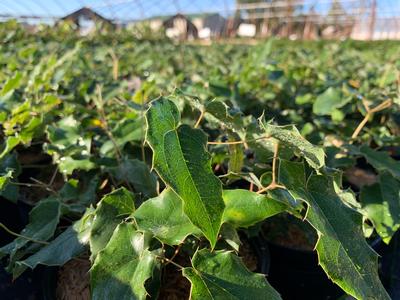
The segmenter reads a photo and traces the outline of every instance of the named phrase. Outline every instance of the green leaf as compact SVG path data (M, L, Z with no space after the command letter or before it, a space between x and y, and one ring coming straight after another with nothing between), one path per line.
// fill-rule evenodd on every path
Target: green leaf
M90 233L90 245L92 257L95 257L99 251L105 247L119 223L126 217L135 211L134 202L134 195L124 188L120 188L103 197L98 204L94 214L93 222Z
M31 211L29 215L29 222L26 227L22 230L20 234L32 240L41 241L46 241L53 236L60 218L61 204L57 199L49 198L48 199L40 201ZM32 242L26 238L18 237L12 242L0 248L0 257L6 255L10 255L10 261L12 262L14 258L13 257L19 252L17 256L22 256L27 252L22 248Z
M318 169L325 165L325 154L322 148L312 144L303 137L301 135L297 129L294 125L280 126L276 126L266 122L260 119L260 125L264 130L267 136L270 136L276 139L283 145L288 147L294 151L298 155L304 157L309 165L315 169Z
M312 94L308 93L307 94L301 95L296 96L295 101L295 103L299 105L303 105L309 103L311 103L314 97Z
M34 254L26 259L16 263L21 267L26 266L34 269L39 264L50 266L61 266L73 258L81 254L85 249L85 245L89 242L90 230L92 223L93 216L91 215L92 211L88 210L80 220L76 222L53 240L50 244L44 247Z
M371 220L378 233L382 238L384 242L388 244L394 234L400 227L400 182L393 177L389 172L382 172L379 177L379 183L376 183L370 186L364 186L361 191L360 200L362 204L362 210L367 218Z
M9 78L6 82L2 88L0 92L0 97L5 97L6 95L19 87L22 77L22 73L18 72L16 72L13 77Z
M132 184L135 190L136 191L143 194L146 197L153 197L157 195L157 180L154 174L151 173L149 168L146 163L136 159L123 159L118 166L113 168L109 168L109 171L114 175L116 179L122 182L127 181Z
M58 162L59 168L62 173L66 175L70 175L74 172L73 171L78 169L88 171L93 169L96 168L96 164L91 161L88 159L75 159L71 157L61 157L61 158Z
M333 180L321 175L311 175L306 185L304 164L282 160L279 169L279 182L284 185L295 198L304 200L308 205L308 209L306 219L316 230L319 237L316 247L320 264L332 281L339 285L344 291L358 299L390 299L378 277L378 266L377 255L369 246L363 236L361 228L362 220L361 215L344 204L336 193L333 184Z
M0 192L6 187L9 181L9 179L13 177L12 175L13 173L12 169L11 171L10 169L7 173L0 176Z
M188 235L196 234L200 234L200 230L191 223L188 217L184 214L182 206L182 201L176 193L168 187L159 196L146 201L134 212L133 216L135 219L139 230L152 232L154 236L164 243L170 245L176 245L181 244Z
M7 155L0 160L0 175L2 175L5 180L2 187L0 187L0 195L10 201L16 203L18 199L19 195L19 189L18 185L13 184L9 184L10 178L17 178L21 172L21 168L19 162L18 162L16 153L12 153Z
M222 239L237 252L239 252L240 244L241 246L241 241L236 228L232 225L228 223L224 223L221 228L220 234Z
M58 164L61 172L67 175L71 175L75 169L78 169L87 171L96 168L96 164L90 159L91 145L91 137L85 137L81 130L82 128L79 123L74 117L75 116L71 115L62 119L55 124L55 126L47 126L47 134L49 143L45 144L45 148L49 154L53 156L54 161Z
M102 145L99 152L103 155L108 155L115 151L115 145L116 143L121 150L126 143L134 141L141 141L144 136L144 127L143 129L144 122L143 118L138 118L134 119L126 119L121 121L117 123L115 127L112 131L113 141L109 140Z
M250 272L244 265L239 257L233 253L228 251L217 251L213 252L203 249L195 253L192 260L192 268L183 268L183 274L191 283L191 294L190 299L196 300L199 299L203 300L212 299L230 299L234 300L243 299L281 299L280 295L269 284L266 280L264 275Z
M283 203L277 201L262 194L258 194L247 190L236 189L234 190L225 190L223 193L223 198L226 207L223 216L223 221L228 223L236 227L249 227L267 218L284 211L288 207Z
M367 161L376 169L379 171L387 171L391 173L395 177L400 180L400 162L395 160L386 152L376 151L365 145L360 147L360 148L358 153L364 156Z
M106 299L104 300L113 299L125 300L138 299L146 299L147 292L145 288L145 282L151 278L153 271L157 264L156 258L155 254L148 250L149 244L149 238L144 234L135 230L133 224L121 223L115 230L110 241L104 249L97 256L91 270L91 276L92 300Z
M20 141L25 145L30 143L34 137L36 137L43 133L44 126L42 117L34 117L29 120L29 121L21 130L19 134Z
M64 208L68 209L71 212L82 214L90 204L94 204L96 201L96 195L99 179L96 173L87 173L82 176L80 182L76 179L70 179L67 181L59 192L60 198L64 204Z
M5 144L3 146L2 152L0 154L0 161L20 143L20 139L17 137L13 136L10 136L5 140Z
M209 123L218 125L218 126L223 128L227 130L232 135L238 135L241 139L245 139L246 132L243 120L244 119L242 113L233 110L223 102L218 100L214 100L206 104L206 106L202 108L205 112L205 117Z
M338 109L342 107L352 99L349 97L345 97L339 89L333 87L329 87L326 91L319 95L313 105L313 113L320 115L330 115Z
M243 145L236 144L238 145L230 145L228 146L229 152L229 156L230 156L228 164L228 172L236 173L240 173L242 170L244 162L244 149Z
M186 125L179 125L180 120L179 111L173 102L167 99L160 99L153 102L146 114L146 118L148 126L147 131L147 140L153 151L153 164L155 169L166 184L170 185L175 192L181 197L184 202L184 211L194 225L200 228L211 244L214 248L221 224L221 220L224 208L224 203L222 197L222 188L220 180L214 175L211 168L210 155L206 150L207 138L203 131L197 129L193 129Z

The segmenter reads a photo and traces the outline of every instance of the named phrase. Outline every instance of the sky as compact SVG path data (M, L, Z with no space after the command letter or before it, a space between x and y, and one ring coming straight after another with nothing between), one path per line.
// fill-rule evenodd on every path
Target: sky
M173 14L179 11L195 13L200 12L220 12L226 15L226 11L234 8L235 0L0 0L0 14L27 15L37 15L45 17L50 16L63 16L76 10L84 6L92 7L97 12L108 18L115 19L115 18L130 19L139 19L159 15L168 15Z
M92 7L97 12L110 19L136 20L159 15L171 15L180 12L190 13L209 12L218 12L224 15L234 12L235 0L0 0L0 14L13 15L32 15L46 17L55 17L64 16L84 6ZM379 17L394 16L400 16L400 0L376 0L378 8L377 11ZM330 5L328 0L303 0L307 3L316 3L315 9L318 11L326 11ZM345 7L349 8L358 0L342 0ZM359 0L362 1L372 1L370 0Z

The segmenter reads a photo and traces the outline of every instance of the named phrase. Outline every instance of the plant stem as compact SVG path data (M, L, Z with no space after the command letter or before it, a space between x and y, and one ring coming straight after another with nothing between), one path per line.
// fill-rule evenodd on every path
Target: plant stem
M173 260L177 255L179 252L181 248L182 244L180 244L180 246L179 244L175 250L174 254L173 255L165 265L165 266L172 262L173 262Z
M36 240L31 238L17 233L11 230L6 226L2 223L0 221L0 227L2 228L8 233L17 237L19 237L30 241L33 242L41 244L48 245L49 243L50 242Z
M392 104L392 100L390 99L388 99L377 106L371 109L370 109L368 105L363 101L363 104L367 112L363 119L352 134L351 139L354 140L359 134L368 121L373 115L375 113L390 107Z
M184 267L169 259L165 257L157 256L161 261L165 261L168 263L164 265L166 265L170 263L175 266L181 269L184 269Z
M118 58L115 53L111 48L109 52L112 59L113 65L113 78L115 81L118 80L119 66L119 62Z
M237 141L219 142L215 142L217 141L211 142L207 142L207 144L212 145L230 145L241 144L245 144L249 142L256 141L260 140L267 139L271 138L271 136L263 136L258 138L252 139L245 141Z
M205 112L206 111L202 110L201 113L194 126L194 128L197 128L200 124L200 123L202 120L204 116Z
M279 142L277 141L274 146L274 154L272 164L272 180L270 184L268 186L257 191L257 194L260 194L268 190L271 190L277 188L283 188L285 187L276 183L276 166L278 158L279 144Z
M104 104L102 96L101 87L99 84L97 87L98 99L98 101L99 105L96 105L98 111L101 118L102 124L103 122L104 129L107 135L111 141L113 143L116 155L117 160L119 165L121 165L123 156L121 151L109 127L106 117L104 109ZM125 182L129 190L133 192L134 190L133 188L127 180L125 180Z

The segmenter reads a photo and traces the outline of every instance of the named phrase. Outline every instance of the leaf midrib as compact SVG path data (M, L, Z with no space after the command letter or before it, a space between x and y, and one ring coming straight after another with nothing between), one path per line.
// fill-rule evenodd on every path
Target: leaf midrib
M336 231L332 225L331 222L326 216L324 212L319 205L315 200L313 196L308 192L307 194L308 194L315 204L319 209L321 213L327 222L337 241L340 241L340 246L344 251L344 252L351 263L353 267L353 268L359 276L359 277L363 283L364 282L364 278L363 276L358 270L345 247L343 247L343 244L341 240L336 233ZM371 290L370 286L364 283L363 285L367 287L370 291ZM317 243L319 243L321 238L320 236ZM316 190L315 193L320 194Z
M195 188L200 203L205 213L207 219L211 225L211 227L214 237L215 233L212 221L204 204L201 196L199 193L198 188L194 181L191 173L189 170L183 153L181 144L177 130L177 128L174 128L164 134L163 153L165 157L164 145L165 147L165 136L171 131L175 133L175 136L177 141L179 145L179 152L180 152L183 163L184 166L188 174L190 175L189 178ZM169 167L167 161L167 167L170 173ZM176 192L176 193L182 200L182 197ZM184 203L185 205L185 200Z

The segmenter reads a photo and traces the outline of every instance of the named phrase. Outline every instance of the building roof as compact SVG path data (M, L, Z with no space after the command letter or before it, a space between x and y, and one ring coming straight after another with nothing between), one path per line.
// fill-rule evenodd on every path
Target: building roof
M112 21L102 16L91 9L87 7L82 7L82 8L75 11L61 18L61 20L70 20L77 24L78 24L79 19L82 15L83 16L89 19L104 22L113 25Z

